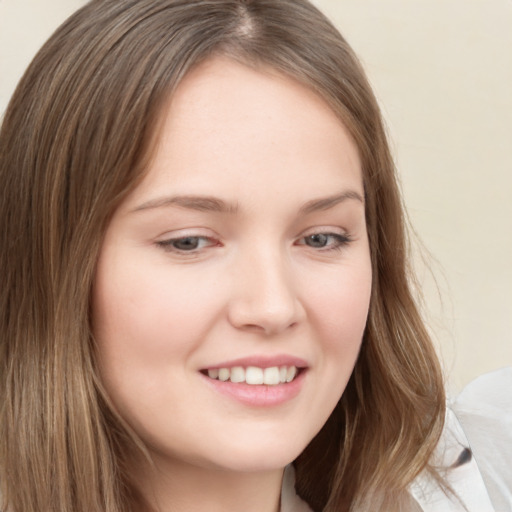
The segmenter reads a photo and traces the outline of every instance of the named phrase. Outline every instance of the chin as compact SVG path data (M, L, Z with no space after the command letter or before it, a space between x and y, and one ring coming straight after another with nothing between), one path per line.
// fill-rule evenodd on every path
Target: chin
M233 471L244 472L261 472L282 469L294 461L302 452L308 443L307 440L291 442L289 436L287 440L285 437L270 440L257 442L256 440L248 441L241 445L236 445L215 454L213 459L216 465Z
M228 460L217 460L216 463L217 468L238 473L255 473L276 471L281 470L291 463L298 456L300 452L292 456L286 453L280 454L262 454L261 452L257 454L253 453L240 454L239 458L235 460L231 458Z

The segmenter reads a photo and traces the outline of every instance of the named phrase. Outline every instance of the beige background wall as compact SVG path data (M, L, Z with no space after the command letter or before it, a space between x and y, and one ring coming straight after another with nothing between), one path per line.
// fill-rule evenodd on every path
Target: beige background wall
M512 0L316 0L316 4L330 16L362 59L385 113L412 224L430 255L430 265L437 283L418 258L418 268L425 297L426 311L433 334L439 344L452 385L456 389L483 372L512 363L512 29ZM38 48L64 18L85 2L77 0L0 0L0 113L4 109L19 77Z

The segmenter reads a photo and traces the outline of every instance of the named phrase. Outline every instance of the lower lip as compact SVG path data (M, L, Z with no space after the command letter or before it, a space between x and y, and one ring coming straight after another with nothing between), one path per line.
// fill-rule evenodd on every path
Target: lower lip
M306 371L302 370L295 378L292 382L275 385L251 385L244 383L233 383L229 381L221 381L216 379L212 379L205 375L201 375L211 387L217 391L246 405L257 407L268 407L281 405L293 399L300 393L305 379Z

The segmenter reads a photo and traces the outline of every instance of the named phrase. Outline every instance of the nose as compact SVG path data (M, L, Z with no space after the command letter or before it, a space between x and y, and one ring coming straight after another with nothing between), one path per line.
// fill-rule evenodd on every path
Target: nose
M290 265L285 255L281 254L279 250L253 252L248 258L241 257L233 271L233 293L230 300L228 314L230 323L238 329L257 332L268 336L280 333L300 323L305 315L305 311L297 293L297 283Z

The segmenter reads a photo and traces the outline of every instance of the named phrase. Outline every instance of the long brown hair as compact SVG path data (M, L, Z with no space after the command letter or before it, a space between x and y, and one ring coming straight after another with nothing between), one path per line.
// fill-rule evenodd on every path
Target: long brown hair
M368 321L360 355L348 386L325 426L295 462L298 492L315 511L398 510L398 503L407 501L407 486L422 470L433 471L427 463L441 433L444 415L444 390L439 363L410 291L407 248L401 199L379 109L361 66L345 40L326 18L306 0L93 0L67 20L41 49L18 86L6 112L0 134L0 266L4 280L0 292L0 476L4 507L13 512L125 512L133 509L138 492L129 475L129 454L144 447L110 405L97 376L90 322L90 292L103 233L115 208L140 180L163 105L188 70L213 54L223 54L251 66L267 65L298 80L322 96L348 128L360 151L366 199L366 214L373 270L373 287Z

